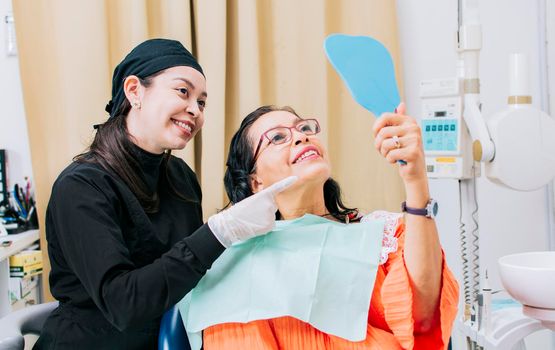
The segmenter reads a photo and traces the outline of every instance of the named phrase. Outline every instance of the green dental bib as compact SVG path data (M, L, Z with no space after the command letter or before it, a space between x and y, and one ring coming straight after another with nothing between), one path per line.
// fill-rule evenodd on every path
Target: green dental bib
M278 221L274 230L269 233L232 246L223 253L194 289L178 303L179 309L193 350L200 349L202 344L201 331L216 324L231 322L247 323L251 321L286 316L291 316L308 323L320 331L354 341L360 341L366 338L368 312L380 256L384 223L378 220L362 223L344 224L328 220L318 216L308 214L295 220Z

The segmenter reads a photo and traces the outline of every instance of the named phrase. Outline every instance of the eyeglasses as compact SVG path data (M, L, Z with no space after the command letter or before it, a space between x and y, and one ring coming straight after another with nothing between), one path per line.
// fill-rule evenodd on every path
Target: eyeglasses
M300 119L294 126L290 127L281 126L270 129L263 133L261 136L253 158L251 169L255 167L254 166L260 153L259 152L265 137L268 141L268 145L271 144L278 145L287 143L292 140L292 133L291 129L295 129L301 133L309 136L317 134L321 131L319 123L316 119Z

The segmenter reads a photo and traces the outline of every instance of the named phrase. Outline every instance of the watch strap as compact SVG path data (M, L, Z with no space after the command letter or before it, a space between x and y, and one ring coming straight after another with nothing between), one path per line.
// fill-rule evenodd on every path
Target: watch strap
M401 207L402 211L407 213L409 214L421 216L429 216L428 213L428 207L422 208L413 208L409 207L406 205L406 201L403 201Z

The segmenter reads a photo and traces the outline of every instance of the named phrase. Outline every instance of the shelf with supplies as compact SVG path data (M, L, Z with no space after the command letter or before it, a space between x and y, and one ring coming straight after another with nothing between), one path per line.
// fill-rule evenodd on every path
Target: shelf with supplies
M0 236L0 261L7 259L12 255L16 254L21 251L28 247L34 243L39 240L39 230L35 229L16 234L12 234L8 235Z
M29 305L40 303L41 299L42 271L42 257L32 253L34 248L39 249L39 229L33 229L21 233L5 235L0 235L0 318L11 312ZM19 254L19 262L15 259L17 266L10 266L14 259Z
M42 296L42 276L43 262L39 239L38 220L35 204L34 191L30 176L13 176L10 184L8 180L9 150L0 149L0 318L11 312L29 305L40 303Z

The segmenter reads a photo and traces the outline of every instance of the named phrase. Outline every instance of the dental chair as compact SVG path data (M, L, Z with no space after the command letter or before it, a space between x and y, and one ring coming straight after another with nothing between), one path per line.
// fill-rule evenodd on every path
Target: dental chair
M185 329L181 317L179 310L177 306L174 306L167 311L166 311L162 318L160 328L158 342L158 350L191 350Z
M44 323L51 312L58 306L58 302L50 302L46 303L30 306L11 313L0 319L0 350L23 350L25 346L24 335L31 334L39 335L44 324Z
M57 301L27 307L23 309L13 312L0 319L0 350L23 350L25 346L24 335L30 334L39 335L44 324L47 318L54 309L59 305ZM158 342L158 350L191 350L184 326L177 306L174 306L163 315L160 327Z

